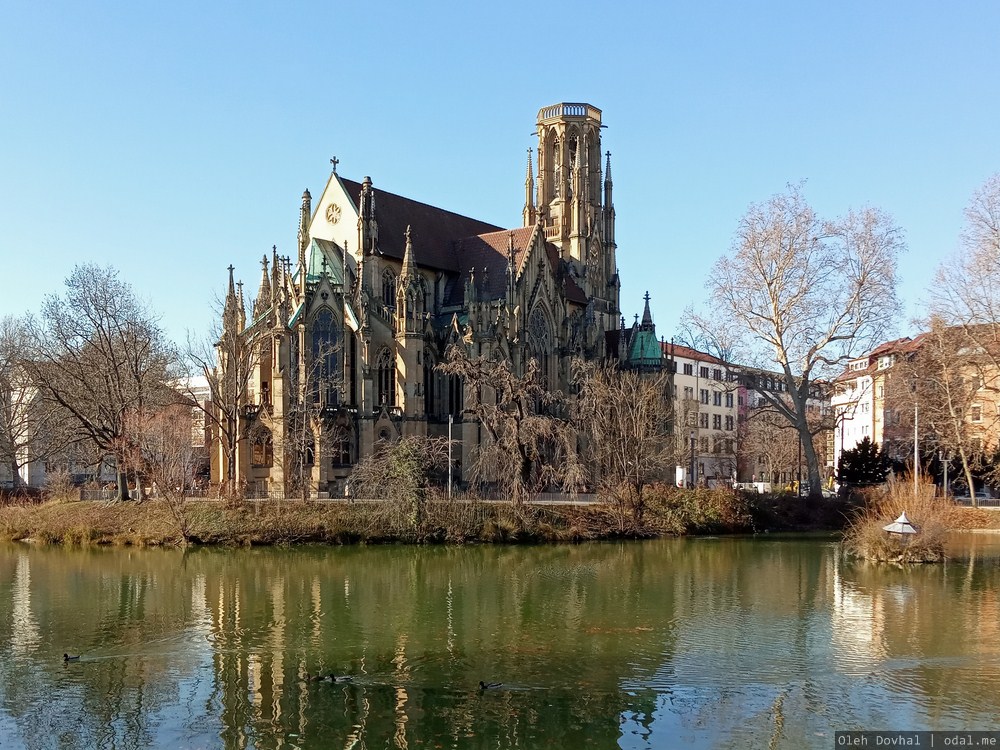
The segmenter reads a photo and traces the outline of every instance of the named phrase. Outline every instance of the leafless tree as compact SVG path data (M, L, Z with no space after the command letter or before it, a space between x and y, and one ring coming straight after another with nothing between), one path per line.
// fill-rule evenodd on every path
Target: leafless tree
M25 359L30 349L30 338L27 321L9 316L0 320L0 461L7 464L15 491L23 486L21 471L27 465L44 460L61 452L78 437L65 418L66 413L55 404L40 397L39 391L32 379Z
M286 464L290 469L290 491L297 491L304 503L309 500L316 460L320 458L328 463L331 449L346 437L346 431L336 420L343 377L339 362L342 347L320 341L307 358L298 376L294 395L285 414L286 432L283 442Z
M740 422L738 448L742 463L750 468L759 481L779 482L782 475L793 476L797 470L799 456L798 433L788 422L786 417L765 406L750 411L746 419Z
M165 338L155 317L113 268L80 264L66 280L64 297L53 293L44 301L40 317L28 327L35 345L30 349L27 367L40 395L48 404L63 410L99 450L115 459L118 476L118 500L129 499L127 474L136 436L128 430L130 417L169 399L170 388L165 384L171 379L176 359L172 346Z
M633 523L641 524L645 505L644 490L652 482L668 480L678 460L673 431L673 413L669 374L665 373L643 373L577 361L574 365L574 376L577 387L576 416L578 427L587 440L589 462L604 493L614 499L621 507L631 509Z
M965 210L965 225L961 234L958 253L939 266L930 295L932 335L935 328L945 327L949 344L957 350L941 359L952 360L959 354L962 361L954 362L950 369L967 374L971 367L978 368L980 388L992 392L986 400L995 407L997 400L997 375L1000 371L1000 173L995 173L975 192ZM950 432L951 452L960 458L972 493L971 471L958 445L963 442L958 435L969 430L968 420L954 420ZM994 480L1000 479L1000 467L993 468ZM954 329L961 329L960 342L957 336Z
M907 456L912 455L915 416L919 418L917 438L923 451L938 450L956 460L968 486L974 487L973 477L987 467L985 457L989 435L995 434L998 423L997 400L999 373L990 354L968 335L970 327L946 325L942 319L933 316L928 331L919 338L917 350L897 364L887 392L886 443L902 446Z
M1000 351L995 345L1000 341L1000 172L990 178L974 194L965 211L966 222L962 233L960 251L939 267L931 293L931 312L947 325L963 327L971 340L983 346L987 353Z
M154 411L134 412L131 417L132 426L137 436L136 447L136 466L152 484L155 494L167 504L178 526L182 538L185 543L190 539L190 527L185 511L185 503L189 492L194 487L198 462L198 449L192 438L192 403L178 395L177 400Z
M355 466L350 478L352 496L363 498L386 500L392 510L402 509L408 527L416 529L423 523L425 504L436 475L447 471L449 454L447 438L435 437L407 436L395 441L379 441L372 453L364 458Z
M565 413L562 393L547 390L541 382L537 361L529 359L523 375L516 374L506 359L471 358L461 345L453 345L449 350L447 360L438 366L441 372L461 377L466 387L466 417L482 425L487 437L478 447L470 474L475 482L498 487L518 505L533 493L555 483L565 489L575 489L583 484L585 471L576 448L577 436Z
M220 468L221 479L218 489L220 496L231 501L242 499L244 489L240 480L237 463L239 444L248 437L247 432L254 422L247 418L249 411L259 407L252 397L252 377L260 356L260 343L231 326L216 326L206 341L189 335L185 355L189 368L203 376L208 392L208 399L199 398L194 380L189 379L182 389L186 396L199 406L204 413L212 436L212 445L221 447L225 465Z
M822 221L805 201L799 188L792 185L787 191L749 209L740 222L731 252L717 261L708 284L711 305L720 312L717 321L742 334L745 348L753 354L749 365L781 372L787 389L784 393L759 392L798 432L802 440L812 496L820 495L821 475L806 408L816 379L832 374L858 351L866 351L885 338L896 311L896 259L904 247L900 230L885 213L873 208L854 211L835 221ZM707 331L709 338L722 340L727 338L717 331Z

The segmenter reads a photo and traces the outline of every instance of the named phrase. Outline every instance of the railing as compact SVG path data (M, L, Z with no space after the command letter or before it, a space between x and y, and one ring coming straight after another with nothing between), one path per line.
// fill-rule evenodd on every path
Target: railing
M976 497L976 506L983 508L989 508L1000 509L1000 498L988 498ZM956 504L964 506L971 507L973 504L972 498L968 497L962 497L956 496L954 499Z
M540 121L562 117L588 117L600 122L602 113L600 109L584 103L562 103L542 108L539 112L537 119Z

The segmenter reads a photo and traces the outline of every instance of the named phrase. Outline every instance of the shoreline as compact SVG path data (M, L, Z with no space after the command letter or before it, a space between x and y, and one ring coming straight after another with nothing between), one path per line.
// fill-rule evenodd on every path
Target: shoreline
M240 547L310 544L345 545L374 544L500 544L635 540L667 537L792 532L841 532L858 506L841 499L813 503L783 496L753 498L717 490L691 490L655 495L637 514L634 509L604 503L523 505L499 501L429 499L418 506L380 501L311 500L291 499L227 503L221 500L195 499L175 504L160 499L119 503L92 501L17 503L0 506L0 540L48 544L110 546L217 546ZM982 533L1000 533L1000 514L976 509L963 509L961 522L952 530Z

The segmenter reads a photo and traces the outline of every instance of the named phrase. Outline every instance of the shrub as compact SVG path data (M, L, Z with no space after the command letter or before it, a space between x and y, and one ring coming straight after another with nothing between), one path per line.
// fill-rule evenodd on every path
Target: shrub
M904 475L898 480L891 478L884 486L869 489L865 494L866 504L853 519L845 533L843 544L847 553L858 558L883 562L938 562L944 560L944 543L946 533L961 516L961 511L951 499L935 497L935 485L928 479L920 482L915 493L911 476ZM893 534L885 531L883 527L893 522L903 511L919 532L911 535Z

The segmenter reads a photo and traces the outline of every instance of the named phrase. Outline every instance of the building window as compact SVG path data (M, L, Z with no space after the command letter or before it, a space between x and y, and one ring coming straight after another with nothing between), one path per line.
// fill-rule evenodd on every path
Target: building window
M712 372L713 379L717 381L722 380L722 372L720 368L715 368Z
M721 415L717 414L713 414L712 423L713 429L721 429L722 423Z
M333 314L328 308L323 308L315 318L312 325L312 362L307 377L312 379L311 387L314 403L319 403L325 406L334 407L338 405L339 397L340 373L337 354L339 350Z
M701 403L707 405L709 402L709 393L707 389L700 389L700 399Z
M722 406L722 392L716 391L713 394L713 406Z
M725 416L725 429L729 431L734 430L734 418L730 415Z
M708 413L699 413L699 426L703 428L708 428L708 421L709 417Z
M685 363L683 366L683 371L685 375L693 375L693 364L689 363Z
M700 377L706 379L708 379L709 375L709 368L707 367L700 367L699 369Z
M424 380L424 411L427 416L432 416L436 414L435 410L437 401L436 398L439 378L435 370L435 366L433 357L430 351L425 350L423 358Z
M382 295L383 303L388 307L395 308L396 292L396 278L391 270L387 269L383 272L382 279Z
M709 446L710 448L709 439L706 435L700 438L700 453L709 453ZM702 475L704 475L704 469L702 469Z
M387 348L383 348L378 355L375 368L376 382L376 402L374 406L376 410L384 406L395 406L396 402L395 375L395 363L392 356Z
M688 400L694 400L694 391L693 387L684 387L684 398Z
M448 403L449 413L453 415L455 419L459 419L462 413L464 406L464 384L462 379L456 375L450 375L447 380L448 392Z
M970 407L970 418L972 422L977 422L977 423L982 421L982 409L980 405L974 405Z
M725 394L725 406L730 408L733 407L733 395L730 391Z

